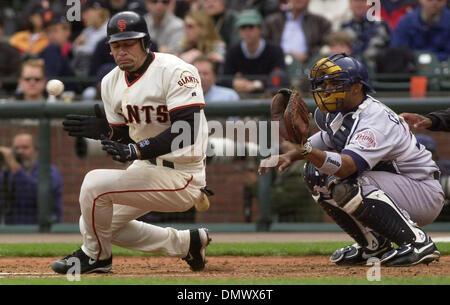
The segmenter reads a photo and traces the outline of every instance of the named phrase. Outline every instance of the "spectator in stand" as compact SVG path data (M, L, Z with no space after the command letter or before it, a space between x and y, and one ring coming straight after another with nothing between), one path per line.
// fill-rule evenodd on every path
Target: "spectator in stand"
M353 55L353 40L349 33L347 32L341 31L337 31L328 35L326 39L328 48L327 56L332 54L339 53L343 52L349 55Z
M39 215L37 201L38 192L39 160L39 150L37 144L34 140L33 135L27 132L23 132L14 136L11 147L0 146L0 153L3 157L2 164L2 172L0 176L0 208L3 224L38 224ZM51 165L50 171L51 177L51 188L53 203L52 217L54 222L61 222L62 202L62 177L56 166Z
M280 0L225 0L226 6L229 9L236 10L234 11L240 12L243 10L254 9L258 11L262 16L264 18L269 15L274 13L280 11Z
M365 58L368 61L365 63L373 67L375 64L375 59L380 50L388 46L390 38L390 32L388 24L383 21L370 21L367 17L367 12L369 8L367 0L350 0L350 7L352 14L352 20L341 25L341 30L348 32L354 41L353 47L352 48L355 55Z
M282 48L262 38L262 27L263 20L260 14L254 10L243 10L239 16L237 24L242 41L230 47L227 53L223 71L225 77L230 76L234 78L225 81L224 85L231 87L240 94L272 92L274 87L287 86L288 82L286 78L284 56ZM278 79L275 83L271 83L273 79Z
M20 100L24 100L30 102L43 102L45 98L45 89L46 83L44 59L29 59L22 63L20 71L20 76L18 82L18 86L17 90L16 99Z
M308 8L309 12L323 17L327 19L332 25L332 31L338 31L343 23L351 19L351 11L349 7L349 0L314 0L310 2Z
M146 0L108 0L107 2L107 6L109 10L110 14L110 16L112 16L121 11L133 11L141 15L142 15L147 13L144 2Z
M418 0L381 0L380 3L381 15L381 19L388 23L388 24L392 33L394 31L399 21L405 14L409 13L414 10L417 5Z
M10 38L10 44L19 50L25 59L27 56L39 54L49 45L49 41L44 31L44 9L40 2L32 1L27 7L24 12L24 17L21 19L25 22L23 26L25 30L17 32Z
M45 31L50 43L56 45L60 48L60 52L63 57L69 60L73 57L72 50L72 44L70 40L71 32L71 24L67 20L65 16L54 13L49 21L45 23Z
M309 0L288 0L290 9L288 11L276 13L268 16L265 20L263 27L264 37L269 41L281 46L285 54L290 54L303 64L311 56L317 54L322 46L325 44L325 37L330 33L331 25L329 21L322 17L311 13L308 10Z
M19 51L6 42L2 41L3 33L3 17L0 13L0 78L6 77L10 77L17 78L19 74L20 64L21 64ZM15 90L15 84L3 83L0 80L0 97L6 97L10 94Z
M71 32L71 28L70 23L66 20L65 16L54 13L51 19L46 23L45 27L46 33L50 43L39 56L44 59L45 65L45 74L47 79L75 76L70 66L70 60L72 57L71 43L69 39ZM78 87L76 83L71 83L65 82L66 90L77 91Z
M221 39L219 35L214 28L212 19L202 10L197 10L195 11L191 11L184 17L185 35L182 44L183 52L178 56L188 63L192 63L194 59L202 55L204 55L211 59L215 64L219 64L223 63L225 54L225 44Z
M193 61L193 64L198 70L204 95L205 102L209 103L214 102L218 102L239 101L239 97L238 93L234 90L229 88L216 85L217 75L214 62L205 56L201 56Z
M174 0L146 0L148 13L144 16L147 24L148 29L152 42L156 42L159 48L158 51L165 53L180 53L182 49L181 42L184 36L184 24L183 20L177 17L169 10L170 4Z
M206 13L212 18L217 32L225 43L227 48L239 41L239 37L236 26L235 26L237 18L237 12L231 9L227 9L225 4L225 0L203 0L203 8Z
M72 65L75 72L78 76L87 76L89 72L90 59L98 42L106 37L106 28L109 17L109 12L105 3L104 0L88 0L82 8L82 20L85 27L79 36L73 41L74 59Z
M404 16L399 22L393 34L391 42L391 46L399 46L408 47L415 51L429 51L433 53L438 57L440 61L445 61L450 55L450 10L446 5L448 0L419 0L420 6L412 12Z

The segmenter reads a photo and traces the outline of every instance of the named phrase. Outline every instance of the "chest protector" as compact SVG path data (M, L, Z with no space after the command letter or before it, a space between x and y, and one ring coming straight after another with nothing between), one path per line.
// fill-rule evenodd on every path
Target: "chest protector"
M355 123L354 112L350 112L344 115L340 113L331 113L325 114L318 108L317 108L314 115L315 121L319 128L327 133L330 139L331 143L333 147L332 148L339 152L345 147L348 138L352 130L352 128Z

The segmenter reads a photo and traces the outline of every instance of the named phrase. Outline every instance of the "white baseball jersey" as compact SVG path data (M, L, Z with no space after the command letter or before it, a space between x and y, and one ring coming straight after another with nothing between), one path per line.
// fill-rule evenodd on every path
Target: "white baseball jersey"
M430 152L426 150L424 146L419 144L414 136L410 131L408 125L393 111L383 104L369 96L366 100L361 104L357 110L346 115L353 116L354 122L344 147L339 152L351 155L359 168L364 167L371 169L381 162L389 162L393 167L397 174L404 175L417 180L425 180L433 177L433 173L439 170L432 158ZM321 131L310 138L314 147L325 150L329 150L334 148L333 142L330 138L330 134L325 131ZM338 114L327 125L336 132L340 129L345 116Z
M173 55L154 52L153 60L143 75L132 83L128 83L125 73L117 67L104 77L101 84L101 93L108 122L113 126L129 125L130 138L137 142L156 136L171 126L169 112L186 107L199 106L203 108L205 104L199 75L196 68ZM192 145L165 155L158 157L158 159L174 162L175 168L188 172L195 172L204 171L204 161L206 154L206 149L208 133L207 123L202 109L199 118L199 131L196 142Z

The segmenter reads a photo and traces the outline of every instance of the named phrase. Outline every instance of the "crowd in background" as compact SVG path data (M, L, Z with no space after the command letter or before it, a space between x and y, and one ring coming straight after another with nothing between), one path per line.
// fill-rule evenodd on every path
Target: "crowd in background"
M19 1L20 8L12 7L10 2L0 2L0 96L32 101L45 99L45 84L48 79L57 78L63 79L68 90L84 101L99 99L99 85L103 76L115 67L106 38L106 25L110 16L122 10L132 10L144 16L152 41L152 51L171 53L190 63L201 62L213 77L204 89L209 100L219 100L222 95L227 101L248 96L270 96L280 88L297 84L296 80L305 77L304 70L296 70L291 67L308 67L322 57L337 52L345 52L361 59L369 68L370 72L392 72L405 73L414 72L414 63L408 65L414 51L428 51L440 62L448 61L450 54L450 11L447 0L380 0L379 12L381 20L376 20L375 12L376 7L368 5L366 0L139 0L81 0L81 21L67 21L68 11L71 7L65 0L35 0L31 1ZM212 88L215 94L206 92Z

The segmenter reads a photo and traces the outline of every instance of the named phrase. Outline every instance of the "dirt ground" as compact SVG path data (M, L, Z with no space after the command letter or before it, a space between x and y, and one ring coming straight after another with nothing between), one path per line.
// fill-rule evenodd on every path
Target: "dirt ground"
M328 261L328 256L309 256L295 257L291 256L275 257L239 257L223 256L221 257L209 257L206 269L202 272L192 273L186 263L180 259L167 257L114 257L113 262L113 268L111 273L104 275L94 274L85 276L94 277L158 277L181 278L206 278L210 279L225 278L269 278L273 277L310 278L336 277L357 278L365 278L370 266L348 267L336 266ZM0 258L0 278L25 277L46 277L61 276L52 272L50 265L55 258L47 257L43 258ZM394 277L445 276L450 275L450 256L442 256L439 262L435 262L428 265L420 265L413 267L392 268L381 267L381 276Z
M207 257L207 266L203 272L192 273L186 263L180 259L167 257L114 257L112 273L104 275L94 274L85 276L94 277L140 277L201 278L259 278L282 277L303 278L346 277L365 278L370 266L347 267L337 266L329 262L329 256L271 256L249 257L221 256L219 257ZM346 241L351 239L343 233L273 233L212 233L213 242L274 242L331 241ZM51 262L60 257L29 258L15 257L2 257L0 261L0 278L27 277L59 277L50 268ZM393 268L381 267L381 275L392 277L445 276L450 275L450 256L442 256L439 262L411 267ZM0 235L0 243L29 243L52 242L81 242L81 234L11 234L9 235ZM450 236L449 232L430 234L434 240L448 241Z

